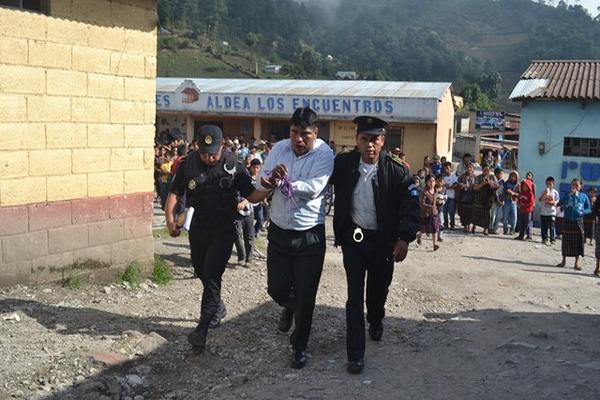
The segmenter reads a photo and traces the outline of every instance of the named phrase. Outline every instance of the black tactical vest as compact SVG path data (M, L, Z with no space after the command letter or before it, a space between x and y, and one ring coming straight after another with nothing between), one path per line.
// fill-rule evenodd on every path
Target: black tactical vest
M198 153L194 152L186 160L184 172L184 180L186 187L186 207L194 207L194 218L204 223L222 223L232 221L237 209L237 190L234 186L234 181L238 166L238 161L234 154L224 153L218 163L212 167L208 167L202 162Z

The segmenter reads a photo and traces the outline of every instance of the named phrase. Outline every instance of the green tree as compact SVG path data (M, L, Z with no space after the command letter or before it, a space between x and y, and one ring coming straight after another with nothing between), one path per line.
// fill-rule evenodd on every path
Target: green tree
M494 104L490 101L489 97L485 94L477 84L470 84L465 87L459 95L463 97L465 104L465 109L472 110L491 110L494 108Z

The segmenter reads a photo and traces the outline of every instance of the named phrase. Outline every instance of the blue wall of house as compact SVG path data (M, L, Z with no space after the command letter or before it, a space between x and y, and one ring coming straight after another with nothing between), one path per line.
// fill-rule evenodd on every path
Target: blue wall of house
M521 127L519 145L519 174L523 178L527 171L533 171L538 198L545 185L545 178L552 175L556 180L557 191L568 191L572 179L576 177L583 179L586 188L593 185L600 188L600 158L580 157L571 157L563 156L563 142L565 137L596 138L600 139L600 103L591 103L584 106L580 102L534 101L523 106L521 113ZM545 143L545 154L541 155L538 148L540 142Z

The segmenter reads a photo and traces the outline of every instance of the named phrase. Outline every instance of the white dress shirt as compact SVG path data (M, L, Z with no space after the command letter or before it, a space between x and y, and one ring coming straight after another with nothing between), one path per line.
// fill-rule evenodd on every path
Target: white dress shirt
M333 171L334 161L334 155L328 145L320 139L315 140L314 148L304 155L296 156L292 148L290 139L286 139L276 143L265 160L261 173L261 177L266 177L274 167L280 164L286 165L288 170L288 176L292 182L293 194L293 200L284 196L280 188L275 189L271 204L270 217L273 223L282 229L289 230L305 231L325 222L325 201L324 192ZM268 191L265 187L259 186L259 190Z
M378 164L369 164L365 163L361 160L358 168L360 176L354 191L352 200L350 213L353 222L359 227L370 230L377 230L377 219L373 186L373 180L377 176Z

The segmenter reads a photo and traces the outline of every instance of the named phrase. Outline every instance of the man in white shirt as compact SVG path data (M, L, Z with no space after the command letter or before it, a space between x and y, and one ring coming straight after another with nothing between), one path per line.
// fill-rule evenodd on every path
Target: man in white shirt
M291 118L290 138L276 143L266 159L261 174L261 182L262 190L274 190L271 204L267 256L268 282L268 293L283 309L279 323L279 329L283 332L289 331L294 319L295 327L290 339L294 351L292 357L291 366L296 369L303 368L307 361L306 349L311 328L313 311L324 260L326 244L325 229L325 189L333 170L334 155L327 143L318 139L317 114L309 108L298 108Z
M444 229L448 229L450 227L453 231L455 227L456 199L456 189L458 181L458 176L452 173L452 163L446 162L444 165L444 185L446 192L447 200L443 207L443 211Z

